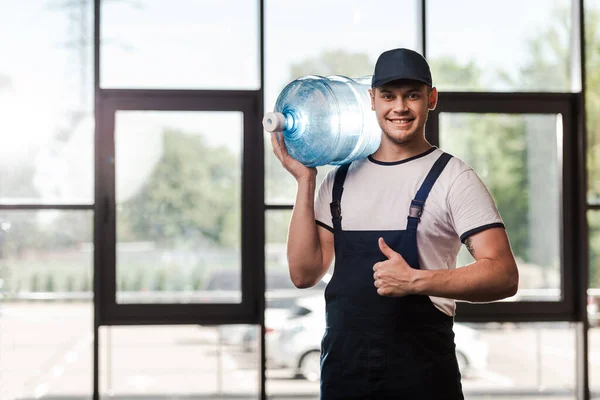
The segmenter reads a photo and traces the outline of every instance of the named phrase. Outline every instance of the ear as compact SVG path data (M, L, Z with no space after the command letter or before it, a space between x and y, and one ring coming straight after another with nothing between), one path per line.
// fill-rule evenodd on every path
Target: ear
M430 92L428 98L428 109L430 110L434 110L436 107L438 99L438 92L436 88L434 87L433 87Z
M377 90L375 89L369 89L369 93L371 101L371 108L374 112L375 108L374 102L375 98L375 95L374 90Z

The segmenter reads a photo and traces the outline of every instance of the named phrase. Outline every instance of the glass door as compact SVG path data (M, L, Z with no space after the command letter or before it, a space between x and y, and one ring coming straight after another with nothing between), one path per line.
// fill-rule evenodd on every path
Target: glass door
M149 95L141 91L128 91L127 96L114 90L104 93L100 114L97 141L96 224L97 306L99 388L102 395L184 395L213 397L227 395L259 396L261 389L261 340L253 340L249 346L244 346L244 339L255 334L262 323L264 304L264 199L262 178L263 138L254 95L241 93L219 97L213 94L186 96L176 92Z

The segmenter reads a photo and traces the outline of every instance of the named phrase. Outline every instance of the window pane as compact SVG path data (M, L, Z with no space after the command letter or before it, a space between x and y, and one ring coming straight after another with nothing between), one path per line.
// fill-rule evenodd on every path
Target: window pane
M484 323L455 323L454 327L457 358L461 372L463 390L466 400L504 399L513 398L575 400L575 345L575 326L568 323ZM307 305L317 303L313 301L290 312L287 322L271 345L267 335L267 343L277 350L271 354L267 385L269 395L282 396L293 393L302 393L308 399L319 399L319 376L308 373L313 370L304 366L305 355L319 354L322 335L324 331L324 314ZM317 359L312 361L318 369ZM307 371L305 376L301 371Z
M169 303L190 302L228 302L239 303L241 299L241 161L243 126L243 114L239 112L173 112L151 111L117 111L116 116L115 141L116 151L117 237L117 300L124 303L151 302Z
M486 184L495 200L506 227L519 268L520 274L519 291L515 299L522 301L533 300L561 300L561 262L560 258L561 206L560 200L561 184L558 143L562 141L561 115L519 115L440 113L440 147L470 164ZM459 254L458 265L465 265L473 260L464 245Z
M134 2L123 1L117 2L103 1L101 12L101 88L203 89L256 89L260 88L259 67L259 7L257 1L211 0L202 1L186 0L169 1L155 0L141 0Z
M600 211L588 211L589 237L589 243L590 257L589 262L590 266L589 285L587 301L587 313L591 328L589 331L589 357L590 387L593 392L600 394Z
M62 398L71 396L90 399L92 395L93 361L93 319L92 288L93 263L92 228L92 213L85 211L0 211L0 399L16 399L53 397Z
M345 75L351 77L360 77L372 74L374 65L380 53L391 48L404 47L415 48L417 44L417 27L416 0L383 0L371 3L367 2L354 2L350 4L341 0L308 0L301 2L287 2L267 0L265 6L265 111L272 110L278 95L287 84L298 77L315 74L324 76L333 75ZM296 187L295 181L281 166L271 151L270 135L265 137L266 155L266 203L293 203ZM402 16L402 23L382 23L382 10L397 10ZM319 171L319 179L324 178L325 172ZM310 25L319 29L306 29Z
M586 49L586 110L588 138L587 148L588 178L588 197L590 202L600 204L600 120L599 116L600 112L600 50L600 30L598 29L600 18L600 0L585 0L585 7Z
M427 5L428 24L427 29L427 57L432 65L434 83L439 89L449 91L555 91L560 92L579 91L580 87L571 87L571 61L572 45L571 0L557 0L550 3L546 0L486 2L476 0L428 0Z
M274 396L297 394L313 395L318 392L318 384L314 382L315 376L299 380L291 379L301 370L295 368L282 356L281 347L283 343L280 337L287 329L291 322L289 318L298 308L298 300L304 298L316 298L324 300L324 291L328 281L328 275L310 289L296 289L293 285L289 276L289 269L286 253L287 233L292 211L270 210L266 214L266 264L267 290L266 297L267 301L265 314L267 370L267 395ZM308 355L301 364L303 369L312 367L318 374L318 349L305 349ZM311 331L311 339L315 339L319 344L323 333L316 331ZM274 280L278 280L282 283L275 288Z
M463 372L463 384L466 400L480 400L492 398L523 398L539 400L546 399L575 400L576 370L575 350L576 346L576 332L574 324L555 322L552 323L456 324L455 329L457 351Z
M114 396L118 398L175 398L179 396L210 399L230 395L235 398L258 399L259 363L257 347L246 348L230 343L231 337L227 328L233 326L156 326L102 327L100 333L100 388L101 396ZM252 326L236 325L242 331L250 330Z
M600 300L600 211L588 211L589 237L589 243L590 257L589 262L590 266L589 285L591 293ZM589 316L593 325L600 325L600 311L594 312Z
M0 40L0 127L2 142L0 149L0 203L92 203L94 186L93 119L93 4L92 0L74 2L54 7L36 0L0 2L0 23L3 40Z

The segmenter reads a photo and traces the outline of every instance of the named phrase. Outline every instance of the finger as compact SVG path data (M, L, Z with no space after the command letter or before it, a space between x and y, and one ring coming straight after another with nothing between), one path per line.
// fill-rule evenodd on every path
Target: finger
M279 142L276 135L278 134L275 132L271 132L271 141L272 147L274 151L279 148Z
M381 287L382 285L381 281L379 280L375 280L374 282L374 286L377 288Z
M275 140L277 144L277 154L276 154L279 160L283 163L287 160L291 158L292 158L288 153L285 143L283 133L279 132L274 132L275 136Z
M380 237L378 241L379 247L382 253L389 259L390 259L398 255L398 253L397 253L387 245L383 238Z
M277 137L282 156L287 156L288 154L287 148L284 139L283 134L282 132L278 132L277 135Z
M277 158L281 161L283 159L282 154L281 145L280 147L280 142L277 136L277 132L273 132L271 135L271 140L273 151L273 152Z

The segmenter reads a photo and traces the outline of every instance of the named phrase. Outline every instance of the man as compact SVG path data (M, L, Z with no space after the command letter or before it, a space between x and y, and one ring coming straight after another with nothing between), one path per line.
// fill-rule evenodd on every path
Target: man
M327 271L335 255L334 274L326 289L327 329L322 341L321 370L321 399L332 399L463 399L452 328L456 301L489 302L515 295L518 284L518 272L502 220L488 190L469 165L434 147L425 138L425 126L429 110L435 109L438 96L427 61L410 49L394 49L379 55L372 78L371 103L382 131L381 145L376 152L367 158L340 167L329 173L320 188L315 202L316 169L306 167L288 155L280 132L272 135L273 150L283 165L297 180L297 194L289 230L287 249L291 279L298 288L312 287ZM456 258L462 241L476 260L472 264L456 269Z

